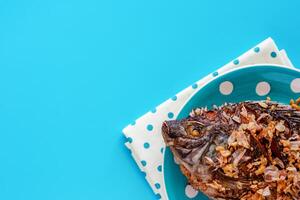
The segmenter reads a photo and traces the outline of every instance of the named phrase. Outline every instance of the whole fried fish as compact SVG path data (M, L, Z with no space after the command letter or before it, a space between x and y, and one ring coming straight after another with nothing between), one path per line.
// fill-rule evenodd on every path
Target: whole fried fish
M179 163L182 172L187 178L189 183L196 189L201 191L212 199L255 200L300 200L300 112L287 105L283 105L268 100L252 102L250 101L232 104L228 104L209 110L205 108L199 108L192 111L189 117L181 120L164 121L162 128L162 135L167 146L169 146L175 158Z

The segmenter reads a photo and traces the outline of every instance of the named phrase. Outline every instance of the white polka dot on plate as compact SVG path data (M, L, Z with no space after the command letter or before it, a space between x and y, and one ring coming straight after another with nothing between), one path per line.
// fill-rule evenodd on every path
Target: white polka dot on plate
M296 93L300 93L300 78L297 78L292 81L290 86L292 91Z
M224 81L226 82L222 82L219 87L219 89L221 93L221 94L226 95L228 95L232 93L233 89L233 84L229 81Z
M256 93L260 96L264 96L268 94L270 92L271 88L269 83L267 82L259 82L256 87Z
M197 196L198 192L198 191L194 189L191 185L187 185L185 189L185 193L188 198L193 198Z

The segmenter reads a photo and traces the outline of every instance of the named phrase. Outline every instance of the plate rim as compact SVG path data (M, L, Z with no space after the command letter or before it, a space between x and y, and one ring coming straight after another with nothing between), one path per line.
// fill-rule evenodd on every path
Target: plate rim
M213 81L222 77L230 73L231 73L245 69L260 67L273 67L277 68L286 69L298 72L300 73L300 69L294 67L290 67L285 65L281 65L273 64L272 65L268 64L258 64L254 65L247 65L235 68L228 70L223 73L218 75L219 76L213 77L213 78L209 80L196 90L181 106L178 113L181 113L182 110L186 105L200 90ZM210 74L207 76L206 77L210 76ZM178 115L176 118L177 119Z

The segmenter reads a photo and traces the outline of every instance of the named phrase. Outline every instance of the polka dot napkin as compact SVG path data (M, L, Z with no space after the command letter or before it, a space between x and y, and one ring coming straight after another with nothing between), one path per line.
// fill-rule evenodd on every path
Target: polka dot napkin
M270 37L231 62L193 84L158 106L153 110L145 114L134 122L122 130L127 139L126 145L131 151L133 157L142 172L146 174L145 178L147 180L154 192L159 198L164 200L168 198L165 187L163 172L164 149L165 147L161 133L161 126L163 121L176 118L181 108L185 103L189 99L201 88L203 84L217 76L224 73L229 70L236 68L240 68L247 65L266 64L284 65L292 68L293 66L284 50L279 50L274 42ZM193 198L197 193L189 184L185 189L187 197ZM220 92L225 94L230 93L230 82L224 82L224 87L220 87ZM268 86L262 82L257 89L259 93L263 93L268 92Z

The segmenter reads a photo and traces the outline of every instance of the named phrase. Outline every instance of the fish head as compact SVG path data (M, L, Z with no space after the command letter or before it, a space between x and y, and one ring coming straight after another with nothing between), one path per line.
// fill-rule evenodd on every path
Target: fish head
M186 137L191 138L202 137L200 136L204 134L203 133L205 126L204 124L198 121L196 121L192 119L185 119L183 120L175 120L165 121L162 126L162 133L164 137L165 138L169 138L170 140L182 137Z

